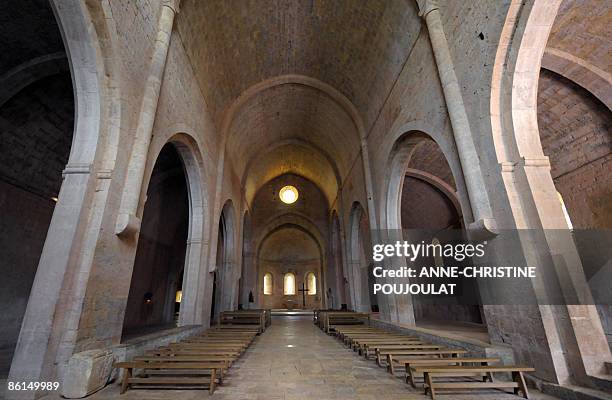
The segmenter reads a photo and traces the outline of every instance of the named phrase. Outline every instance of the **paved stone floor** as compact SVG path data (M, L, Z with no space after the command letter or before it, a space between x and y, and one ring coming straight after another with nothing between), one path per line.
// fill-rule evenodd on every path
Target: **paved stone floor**
M291 317L274 317L272 326L256 340L246 353L235 364L227 376L223 386L219 387L210 399L215 400L281 400L368 399L387 400L391 399L414 400L424 400L430 398L423 395L421 390L414 390L404 383L401 376L392 377L382 368L377 367L374 361L368 361L340 344L335 338L326 335L312 324L311 316L295 316ZM131 390L120 396L117 384L114 384L88 398L96 400L116 399L131 400L183 399L187 400L208 398L204 391L142 390ZM439 395L441 400L453 399L462 400L515 400L519 397L497 391L487 391L478 393L452 394ZM531 398L541 400L553 398L533 392Z

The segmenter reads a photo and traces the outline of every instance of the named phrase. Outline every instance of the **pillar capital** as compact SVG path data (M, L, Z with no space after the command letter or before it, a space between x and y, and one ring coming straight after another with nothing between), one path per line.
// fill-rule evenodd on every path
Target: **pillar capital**
M175 14L179 14L180 0L163 0L162 5L163 6L170 8Z
M419 10L419 16L425 19L428 14L432 11L439 9L439 6L437 0L416 0Z

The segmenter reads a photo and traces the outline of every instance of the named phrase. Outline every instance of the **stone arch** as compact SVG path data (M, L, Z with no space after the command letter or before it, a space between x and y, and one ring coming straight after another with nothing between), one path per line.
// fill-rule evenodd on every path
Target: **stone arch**
M572 81L587 90L597 98L612 111L612 78L611 74L603 70L581 58L561 50L552 48L546 48L543 55L541 66L545 69L552 71Z
M345 284L347 280L344 264L345 259L343 249L344 249L342 236L341 223L337 211L333 210L330 221L331 228L330 231L330 257L329 264L331 267L326 275L329 281L328 288L332 288L333 292L331 302L327 307L334 308L340 308L342 304L346 304L347 300L351 296L346 294L347 288Z
M214 303L216 306L213 315L215 319L220 311L230 311L237 307L235 303L238 287L238 279L235 262L236 238L236 221L234 205L232 200L227 200L223 206L219 220L219 236L217 242L216 267L214 272L215 276L215 286Z
M367 212L361 204L357 201L353 203L351 210L349 226L350 231L349 250L349 286L351 290L351 295L353 307L357 311L369 312L376 301L376 299L370 289L371 280L370 268L373 267L371 253L371 241L369 220Z
M49 54L32 59L14 68L0 76L0 107L7 101L20 91L29 85L45 77L54 75L68 70L68 66L65 52L59 52L57 53Z
M384 199L383 223L388 231L401 230L401 197L405 175L408 175L425 182L435 187L447 197L460 215L471 215L471 211L461 206L469 203L461 198L456 190L447 183L438 177L425 171L409 168L410 159L418 146L425 141L430 140L437 144L433 137L421 131L408 131L397 139L389 153L386 170L385 185L383 189ZM442 147L438 146L447 162L457 186L461 188L462 179L460 174L457 174L457 169L452 167L447 154Z
M318 308L323 305L324 297L322 282L324 278L325 254L325 244L321 234L314 224L305 217L292 213L288 213L272 220L266 225L261 234L256 241L257 247L255 258L257 262L258 279L257 286L260 289L263 285L263 275L262 271L267 271L267 267L262 267L262 260L261 256L267 241L272 238L276 234L285 230L292 229L302 232L316 247L316 252L318 255L317 269L318 267L320 274L315 273L318 287L314 306ZM301 282L305 283L306 274L312 271L312 267L305 271L299 272L291 268L288 272L293 274L296 288L301 287ZM278 277L277 281L280 285L280 289L284 289L284 276L287 274L276 274ZM267 307L263 299L260 302L260 306ZM296 290L294 295L301 298L301 294ZM313 305L309 299L309 305ZM295 267L299 270L302 267ZM284 290L281 290L284 297Z
M543 151L537 122L537 92L543 55L561 0L512 4L508 10L494 62L491 86L491 122L494 146L501 169L501 174L510 210L504 219L502 228L532 229L542 232L542 241L537 247L533 242L525 241L522 245L526 263L554 271L561 267L559 263L573 268L566 276L555 275L562 287L572 288L580 293L579 302L585 305L561 307L551 310L546 299L546 291L540 279L534 281L535 296L540 305L538 310L541 320L540 335L547 336L550 353L564 355L542 363L542 367L535 369L553 371L549 373L541 372L544 378L559 383L589 383L588 375L595 375L603 371L603 361L609 357L610 350L588 286L579 256L567 229L567 225L550 172L550 163ZM522 348L517 351L530 352Z
M110 174L116 154L116 145L119 135L120 115L111 109L117 106L119 97L114 84L115 72L112 61L112 45L109 38L112 28L103 7L94 4L70 3L54 0L50 4L57 20L67 54L72 78L75 102L75 119L73 139L68 162L63 172L64 177L45 243L23 323L20 336L9 376L16 381L25 379L42 380L54 379L60 375L58 365L64 365L72 354L76 343L76 337L73 333L77 329L93 253L92 249L98 237L102 211L88 219L89 210L85 205L98 180L100 192L92 202L92 208L99 212L105 204ZM65 333L52 337L51 332L55 326L62 326ZM61 310L56 309L61 295L68 304ZM88 254L84 257L75 257L76 248ZM101 168L94 170L94 163L99 157ZM112 159L112 164L103 162Z
M171 137L167 142L173 144L178 152L182 162L187 182L189 203L189 221L185 261L185 266L182 285L183 293L179 318L179 326L201 323L201 319L203 304L202 293L204 273L203 260L205 250L204 245L204 233L208 231L207 227L206 210L208 209L206 191L203 178L203 164L200 150L194 138L186 133L180 133Z
M257 281L253 279L253 272L251 266L250 246L251 224L251 215L249 210L245 210L242 219L241 263L241 270L239 282L239 295L238 304L244 308L248 308L250 296L250 288L255 287ZM255 297L256 293L253 293L253 297Z

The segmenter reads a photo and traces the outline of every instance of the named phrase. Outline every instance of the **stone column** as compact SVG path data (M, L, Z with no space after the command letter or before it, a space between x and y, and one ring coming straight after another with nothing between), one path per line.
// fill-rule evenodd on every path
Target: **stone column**
M450 120L472 210L474 217L474 221L468 227L472 233L490 235L496 231L495 222L493 218L489 200L479 158L474 141L461 91L444 31L437 2L433 0L417 0L420 15L426 22L433 51Z
M158 31L149 68L149 73L145 85L136 132L129 162L122 195L119 212L116 223L115 233L120 236L130 236L139 231L141 221L137 214L147 158L148 150L151 139L153 126L155 119L160 91L168 53L174 18L178 10L180 0L164 0L158 23Z

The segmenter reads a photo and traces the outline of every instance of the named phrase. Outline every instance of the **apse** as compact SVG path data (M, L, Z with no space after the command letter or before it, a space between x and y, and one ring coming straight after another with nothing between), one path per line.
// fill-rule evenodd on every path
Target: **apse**
M279 229L268 236L262 244L257 256L258 282L258 289L263 295L263 308L286 309L310 309L321 308L323 295L320 288L322 255L317 243L310 234L297 226L288 226Z

